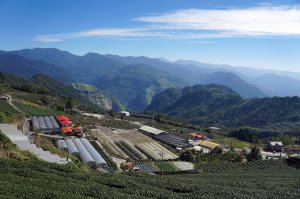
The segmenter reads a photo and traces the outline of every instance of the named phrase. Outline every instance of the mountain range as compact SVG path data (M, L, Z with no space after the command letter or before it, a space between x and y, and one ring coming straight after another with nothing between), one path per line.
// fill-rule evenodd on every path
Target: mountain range
M82 56L75 55L66 51L62 51L54 48L37 48L4 52L6 51L0 51L0 71L16 74L25 78L30 78L38 74L42 74L47 75L57 80L67 83L83 83L95 86L100 92L104 92L111 96L120 104L114 107L117 109L126 109L134 111L143 111L150 105L154 96L169 88L181 88L197 84L218 84L228 86L234 91L238 93L244 98L259 98L269 96L290 96L299 95L300 81L288 73L289 76L272 73L259 73L248 75L251 69L241 67L237 68L225 65L215 65L183 60L172 62L159 58L158 59L145 57L125 57L114 55L102 55L95 53L88 53Z

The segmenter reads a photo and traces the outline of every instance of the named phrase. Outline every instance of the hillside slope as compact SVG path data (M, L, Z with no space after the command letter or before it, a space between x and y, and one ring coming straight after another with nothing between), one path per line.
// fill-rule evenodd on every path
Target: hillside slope
M31 80L32 81L36 84L48 89L49 92L59 96L61 96L67 99L67 100L71 99L73 101L77 101L80 107L84 109L87 108L91 110L91 109L100 110L96 108L96 106L93 101L91 101L83 96L81 96L79 91L73 88L72 84L68 84L58 81L57 81L50 77L43 75L36 75L38 76L34 76ZM98 108L102 109L102 106Z
M148 111L162 112L176 117L184 119L197 124L206 125L222 125L235 127L249 125L247 126L260 127L282 122L289 122L297 124L300 120L300 97L277 97L267 98L243 99L236 93L229 88L217 85L209 85L205 86L197 85L198 86L189 87L182 89L169 89L154 97L147 110Z
M215 72L207 75L202 82L202 84L219 84L224 85L231 88L233 90L238 93L243 97L246 98L261 97L265 97L266 95L265 93L261 91L258 87L254 85L249 83L241 78L237 75L233 73L228 72L224 72L218 71L220 72Z
M94 85L102 90L107 90L120 99L126 105L129 110L140 111L144 110L151 102L153 96L159 93L168 88L173 87L180 87L185 84L185 83L171 76L163 71L159 70L147 65L143 65L134 65L123 67L118 73L109 75L102 77L95 81L94 80Z
M56 80L50 77L43 75L39 75L35 76L30 79L25 79L18 76L0 72L0 90L1 94L3 93L12 95L14 99L21 100L55 109L64 109L67 103L69 104L69 108L74 107L72 106L82 109L86 109L90 111L100 111L100 109L94 104L86 99L76 90L70 85Z
M108 98L107 94L99 90L95 87L91 85L87 84L79 83L72 83L73 88L77 90L83 97L87 99L91 102L97 105L101 108L105 110L108 110L112 109L112 101Z

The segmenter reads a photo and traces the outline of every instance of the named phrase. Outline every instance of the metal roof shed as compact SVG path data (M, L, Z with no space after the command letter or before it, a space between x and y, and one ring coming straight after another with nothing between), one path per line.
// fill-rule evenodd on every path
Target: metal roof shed
M77 157L79 157L79 151L71 139L66 139L65 142L67 146L68 153L69 153L74 156Z
M54 117L55 116L49 116L49 118L52 124L54 129L57 130L61 129L60 128L59 125Z
M96 166L96 162L84 146L81 141L77 138L73 140L73 141L75 145L79 151L79 154L82 161L86 164L90 166Z
M64 116L57 116L57 118L56 116L57 120L61 121L66 120L70 120L68 117Z
M68 148L66 142L63 140L57 140L56 144L57 144L58 149L62 150L63 151L67 151Z
M47 128L49 129L47 130L53 130L54 129L52 124L49 118L49 116L44 116L44 120Z
M33 116L32 119L33 131L39 131L40 130L39 121L38 123L38 118L35 116Z
M155 135L157 135L163 132L164 132L164 131L148 126L143 126L141 127L140 128L141 131Z
M48 130L44 120L43 116L38 116L38 120L40 128L40 131L47 131Z
M81 142L87 150L92 157L100 167L108 167L108 165L106 161L104 159L91 144L86 138L81 138L80 140Z

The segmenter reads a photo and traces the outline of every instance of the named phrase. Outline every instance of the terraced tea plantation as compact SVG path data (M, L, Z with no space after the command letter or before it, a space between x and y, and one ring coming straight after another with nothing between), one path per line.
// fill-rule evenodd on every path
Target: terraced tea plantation
M216 173L206 172L198 174L158 176L134 172L132 173L114 175L108 174L104 174L94 171L85 171L78 169L73 166L65 166L47 163L39 161L21 162L16 160L4 159L0 159L0 198L23 198L27 199L40 198L63 199L68 198L76 199L83 198L120 198L124 199L129 198L162 198L170 199L187 198L206 198L210 199L223 198L256 198L289 199L300 199L300 171L290 167L280 168L275 167L259 169L250 168L246 171L240 170L228 170Z
M249 162L241 163L233 163L235 162L229 163L224 163L220 165L215 165L205 164L200 168L202 168L204 172L223 172L232 170L236 171L238 170L242 171L246 171L250 169L254 169L258 170L261 169L270 169L287 168L283 161L279 160L274 160L270 159L272 160L261 160Z

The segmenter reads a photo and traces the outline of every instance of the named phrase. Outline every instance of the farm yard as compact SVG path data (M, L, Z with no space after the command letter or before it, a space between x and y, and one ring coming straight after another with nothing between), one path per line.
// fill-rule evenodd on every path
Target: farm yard
M92 134L96 137L107 151L109 153L113 156L121 157L126 159L128 157L135 160L148 160L146 159L161 160L161 159L168 160L177 159L178 157L176 154L158 143L154 140L147 136L135 130L115 129L114 130L107 128L103 127L99 127L91 130Z

